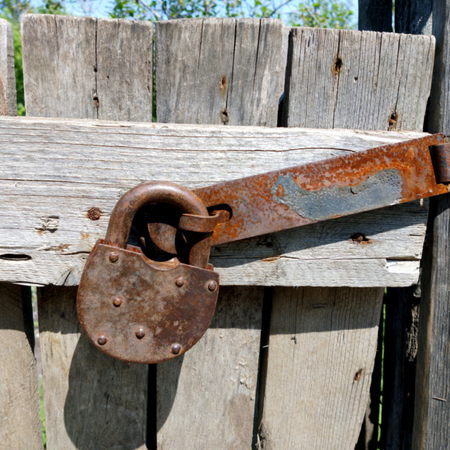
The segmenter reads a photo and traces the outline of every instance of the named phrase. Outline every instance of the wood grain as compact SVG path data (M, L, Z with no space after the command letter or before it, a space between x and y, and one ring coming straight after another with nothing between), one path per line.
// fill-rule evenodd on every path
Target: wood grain
M156 77L158 113L156 118L161 122L198 123L236 125L277 126L278 100L282 93L284 77L283 52L283 28L281 20L208 20L157 23L156 31L157 53ZM210 328L191 354L187 352L182 363L175 361L157 366L158 448L171 450L207 448L222 449L251 447L253 443L254 416L256 403L263 294L263 289L251 287L222 288L219 298L219 308L215 313L216 328ZM211 165L217 175L221 171L217 148L213 147L202 156L216 159ZM176 390L171 396L165 395L173 378L173 374L179 378ZM245 164L244 159L233 157L228 162L234 167ZM170 415L160 414L167 409L168 401L172 402ZM226 126L220 134L227 135L230 129ZM189 51L184 42L193 43ZM215 176L208 170L205 174L210 178ZM180 33L184 33L184 40L180 40ZM186 67L187 55L190 67Z
M1 283L0 288L0 356L1 360L0 371L0 411L2 422L0 429L0 449L4 450L15 449L26 449L39 450L43 449L43 445L39 415L39 403L38 380L36 369L36 362L24 329L24 322L21 291L20 287Z
M381 426L381 447L386 450L407 450L411 449L414 410L414 396L415 372L417 360L417 348L420 295L420 288L415 285L411 287L400 289L388 289L385 299L384 324L384 355L383 370L379 369L377 376L383 379L383 402ZM395 29L397 33L431 34L431 0L417 1L410 1L398 0L395 5ZM379 437L379 430L375 429L371 436L367 436L370 440L367 448L371 449L378 445ZM379 404L379 392L372 396L372 404ZM374 414L371 426L378 424L378 414ZM378 356L381 352L383 341L379 339ZM370 10L366 10L362 13L373 17ZM391 11L386 11L387 16L391 17ZM365 428L370 429L370 424Z
M278 100L283 92L284 74L283 60L279 52L282 44L283 24L281 20L235 19L214 19L177 20L156 22L156 67L157 115L158 122L241 125L277 126Z
M147 398L147 367L116 360L98 351L89 341L83 332L78 320L75 303L77 288L57 287L50 286L40 290L39 305L39 319L43 373L45 414L48 449L116 449L143 450L147 448L145 444L145 435Z
M303 327L293 310L286 309L286 303L294 297L294 308L301 308L303 304L295 292L277 288L273 299L266 378L264 384L264 406L259 425L260 448L282 449L292 447L310 449L354 449L357 441L369 398L370 379L373 371L383 290L331 289L321 292L317 308L337 308L331 317L311 314L310 319ZM411 72L411 63L417 59L430 62L434 54L434 40L430 38L403 36L381 33L307 29L291 30L289 45L285 100L282 122L285 126L333 127L388 130L399 129L421 129L430 87L431 71L424 73ZM275 380L300 373L304 367L317 372L313 382L296 395L284 387L290 384L283 381L274 388ZM337 299L342 299L343 304L355 301L365 305L365 316L351 315L348 324L333 325L340 315ZM340 347L332 337L334 329L353 331L366 344L346 349L342 339ZM317 330L326 331L322 346L320 363L315 363L318 335ZM360 367L352 374L346 374L347 364L357 360ZM314 298L317 290L304 288L300 298ZM287 347L292 355L287 359L279 347ZM348 386L363 379L357 390ZM277 328L280 323L285 327L282 338ZM289 340L302 342L299 346L289 345ZM355 271L361 270L364 265L361 261ZM333 378L326 373L336 373ZM369 375L364 383L364 373ZM303 354L303 348L311 351Z
M417 362L416 389L412 450L421 450L447 447L450 440L448 425L450 419L449 392L450 381L449 360L449 341L448 337L450 333L449 308L449 287L450 283L448 265L450 258L449 245L450 215L450 195L447 194L432 204L430 215L430 236L424 259L422 299L421 305L419 327L419 345Z
M27 323L24 312L24 306L21 289L16 286L0 283L0 292L0 415L1 419L0 434L0 450L6 450L20 448L27 448L35 450L43 449L43 444L39 414L38 376L36 369L36 363L27 333ZM13 40L11 25L5 19L0 19L0 116L13 116L17 114ZM27 307L31 308L31 301Z
M288 126L320 128L345 128L367 130L422 130L427 101L430 93L432 76L431 66L433 61L435 40L432 36L409 36L385 33L299 28L293 28L290 37L290 53L287 71L286 106L284 117L284 125ZM416 67L423 67L428 69L418 72Z
M0 92L0 115L5 116L17 116L16 91L16 85L14 59L14 53L12 29L11 25L5 19L0 19Z
M42 117L108 118L115 119L151 120L151 94L148 90L148 81L151 76L152 25L74 17L29 15L22 18L22 33L25 97L27 114ZM75 307L76 289L49 288L41 292L39 303L47 442L49 449L145 449L148 370L146 366L133 365L109 358L96 351L80 331ZM40 227L43 234L54 234L60 222L49 207L42 218ZM46 180L45 185L51 190L50 183ZM40 168L53 166L44 163ZM63 158L71 154L70 148ZM143 106L136 111L135 105Z
M417 450L447 448L450 441L450 431L448 425L450 418L450 370L449 337L450 330L449 275L450 197L446 195L431 203L427 246L423 265L424 269L419 327L419 349L417 361L416 392L412 449ZM448 25L450 14L450 1L432 1L432 32L436 38L437 48L429 113L426 122L427 129L438 130L448 137L450 133L450 115L448 111L450 92L448 84L450 53L450 36Z
M125 191L145 181L166 179L193 188L290 166L422 136L418 133L356 132L345 130L277 129L247 127L231 127L147 124L94 121L20 118L2 118L0 122L0 165L5 168L6 177L0 176L0 213L4 219L0 225L0 280L20 283L77 285L86 259L97 239L104 237L110 214L116 202ZM212 254L212 262L220 273L222 285L361 286L409 285L417 281L428 209L418 202L339 219L214 248ZM88 212L93 206L102 210L99 220L90 220ZM351 238L357 233L363 233L368 240L361 243Z
M157 366L158 383L157 402L158 449L168 450L181 448L194 449L226 449L235 448L244 449L251 448L256 390L258 378L257 367L260 342L262 298L264 289L260 287L238 287L221 287L218 304L212 324L200 342L188 353L170 362L162 363Z
M259 434L259 448L280 449L349 449L354 447L360 431L361 423L366 407L373 366L373 359L376 349L380 308L384 289L278 288L274 293L269 346L267 350L269 356L264 399L264 417Z

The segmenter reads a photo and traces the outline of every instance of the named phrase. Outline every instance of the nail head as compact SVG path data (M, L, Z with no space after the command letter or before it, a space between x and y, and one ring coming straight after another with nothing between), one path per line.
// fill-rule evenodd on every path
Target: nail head
M145 337L145 332L143 328L140 328L136 330L135 334L138 339L141 339Z
M121 306L122 302L123 301L121 297L118 296L114 298L113 301L114 306L118 307Z
M181 346L178 344L174 344L172 347L172 352L174 355L178 355L179 354L181 350Z
M117 262L119 258L119 257L118 253L114 252L111 252L109 256L110 261L113 263Z
M179 277L175 280L176 286L181 287L185 284L185 281L183 277Z
M217 283L215 281L211 281L208 285L208 290L212 292L216 290L217 288Z
M107 341L107 340L106 336L102 335L100 336L99 336L97 341L99 345L105 345Z

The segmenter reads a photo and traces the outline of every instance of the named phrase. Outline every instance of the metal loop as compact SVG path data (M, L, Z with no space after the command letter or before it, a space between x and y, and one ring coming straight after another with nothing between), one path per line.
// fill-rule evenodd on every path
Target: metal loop
M183 187L173 183L167 182L149 182L136 187L126 192L120 199L112 212L105 239L106 244L117 246L122 248L126 248L132 221L137 211L144 206L153 203L167 203L175 206L179 208L184 212L188 214L203 216L208 216L208 212L205 206L198 196L191 191ZM204 233L196 233L193 238L189 255L189 263L195 266L204 268L208 265L211 243L211 233L206 232Z
M206 232L213 232L216 226L221 223L227 222L230 218L230 212L223 210L213 211L212 215L205 216L189 214L183 214L180 219L179 224L180 229L188 231L205 233Z

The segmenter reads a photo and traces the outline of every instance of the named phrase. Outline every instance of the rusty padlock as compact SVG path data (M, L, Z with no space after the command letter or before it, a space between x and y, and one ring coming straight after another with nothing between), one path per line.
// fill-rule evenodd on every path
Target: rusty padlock
M208 216L208 212L202 201L192 192L173 183L151 182L138 186L124 194L113 210L105 239L97 241L87 261L79 286L77 298L77 309L80 322L86 334L95 346L110 356L127 361L141 363L156 363L168 360L185 353L203 336L211 321L216 307L219 285L219 276L208 263L210 250L210 233L193 233L194 240L191 244L189 255L189 265L182 263L176 258L163 262L156 262L147 258L138 247L126 245L133 218L139 208L152 203L167 203L178 207L187 214Z

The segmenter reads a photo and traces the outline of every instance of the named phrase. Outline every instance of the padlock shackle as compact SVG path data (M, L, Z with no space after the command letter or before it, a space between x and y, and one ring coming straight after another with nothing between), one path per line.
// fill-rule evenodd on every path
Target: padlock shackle
M142 184L126 192L120 199L112 212L105 238L105 244L126 248L127 243L133 219L137 211L144 206L153 203L167 203L175 206L179 208L185 213L205 216L209 215L207 209L199 197L188 189L173 183L155 181ZM211 242L211 233L194 233L189 256L189 264L199 267L204 268L208 265Z

